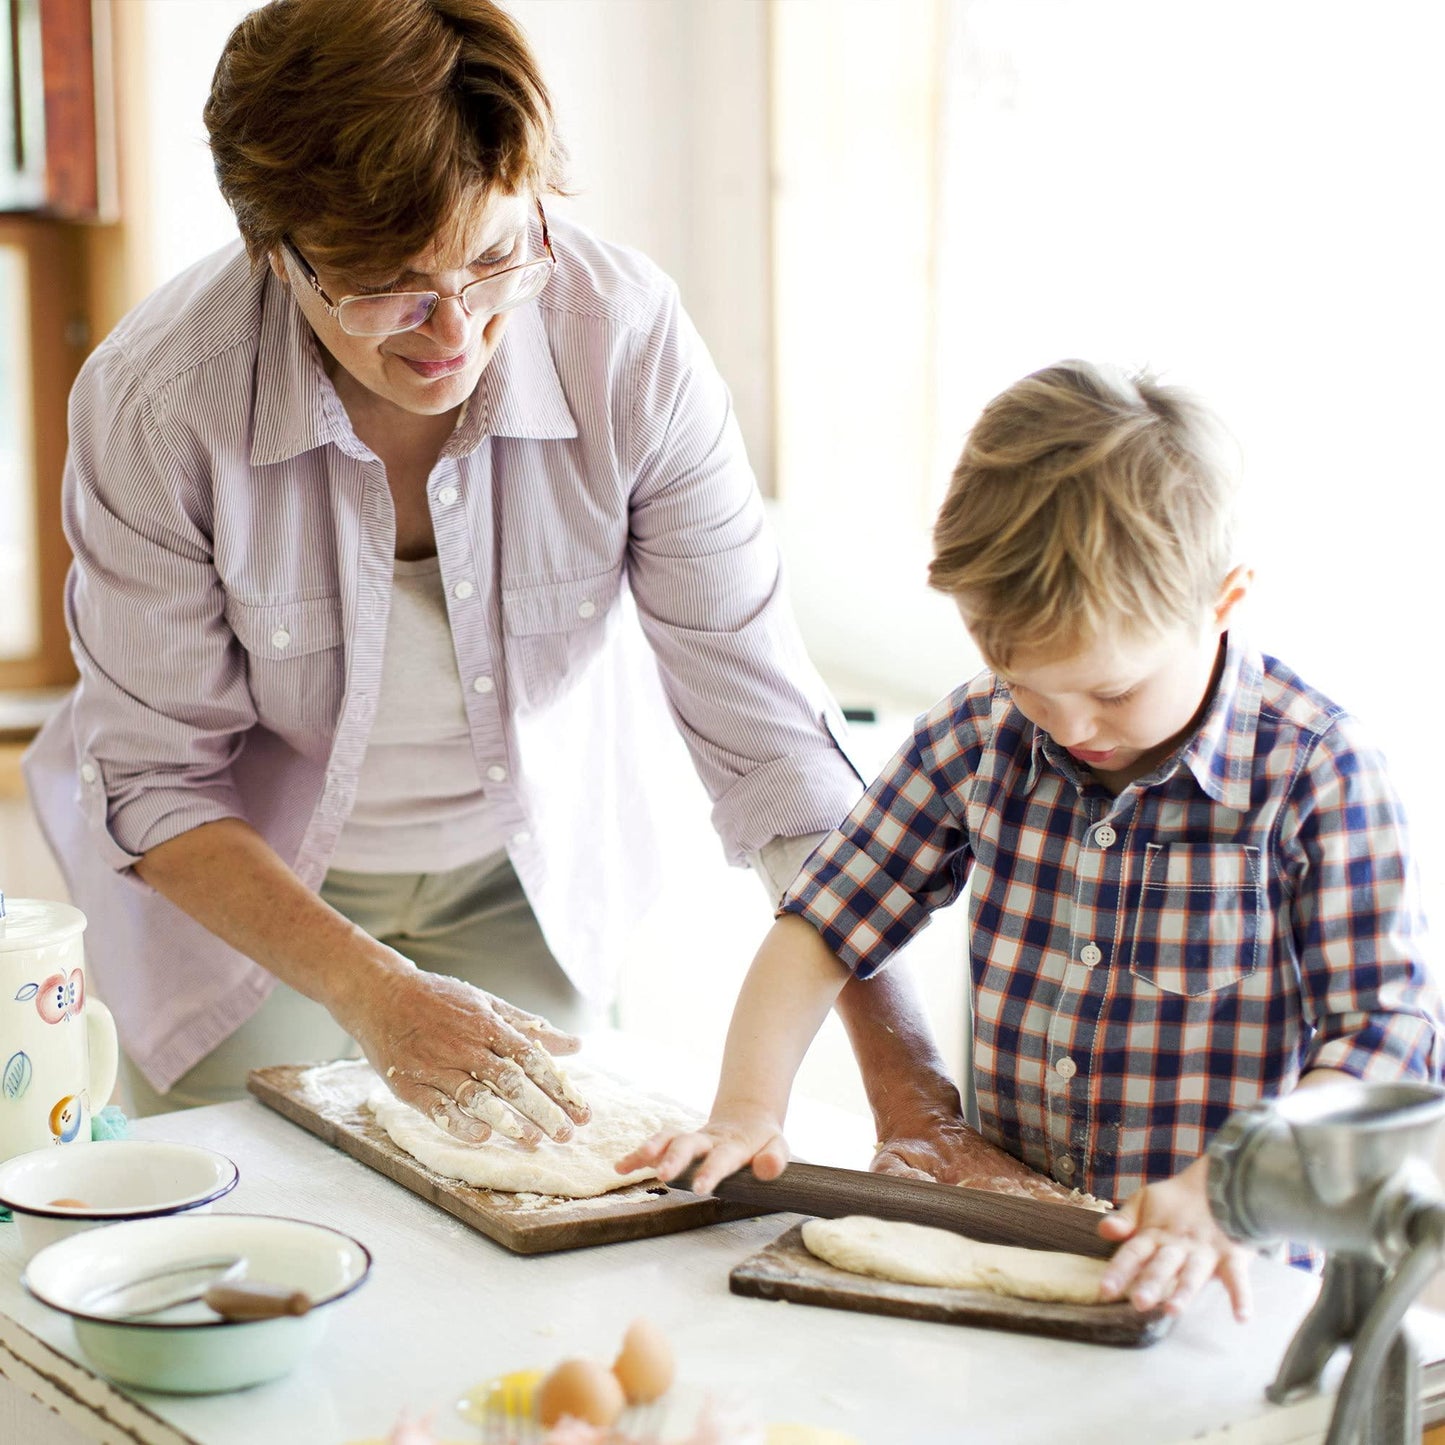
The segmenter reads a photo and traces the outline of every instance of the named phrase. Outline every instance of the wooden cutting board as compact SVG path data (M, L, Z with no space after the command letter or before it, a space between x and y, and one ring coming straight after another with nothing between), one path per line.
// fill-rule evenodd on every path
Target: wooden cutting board
M929 1321L1041 1334L1096 1344L1137 1347L1152 1344L1169 1332L1174 1317L1158 1309L1142 1315L1125 1302L1096 1305L1053 1303L1008 1298L981 1291L904 1284L857 1275L836 1268L806 1251L800 1223L789 1229L774 1242L733 1269L729 1283L734 1294Z
M506 1248L520 1254L537 1254L651 1237L769 1212L768 1208L693 1196L651 1181L593 1199L565 1200L475 1188L438 1174L395 1145L365 1106L365 1099L377 1085L376 1075L364 1061L324 1066L325 1091L313 1087L304 1077L318 1066L288 1065L251 1071L247 1088L258 1100L306 1130L444 1210Z

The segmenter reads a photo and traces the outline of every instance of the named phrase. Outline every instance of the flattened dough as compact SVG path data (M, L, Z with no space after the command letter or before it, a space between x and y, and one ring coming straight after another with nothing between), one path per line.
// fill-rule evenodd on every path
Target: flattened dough
M979 1290L1038 1301L1099 1304L1099 1282L1109 1262L1073 1254L981 1243L944 1229L858 1216L835 1219L812 1219L802 1225L802 1238L809 1252L838 1268L849 1272L907 1283Z
M592 1119L565 1144L546 1139L533 1151L495 1133L482 1144L462 1143L381 1086L371 1094L366 1103L393 1142L436 1173L476 1186L507 1192L525 1192L573 1198L594 1197L656 1176L651 1169L617 1174L613 1163L653 1134L664 1129L692 1130L702 1122L699 1116L662 1097L639 1090L610 1075L578 1063L569 1063L565 1075L592 1109Z

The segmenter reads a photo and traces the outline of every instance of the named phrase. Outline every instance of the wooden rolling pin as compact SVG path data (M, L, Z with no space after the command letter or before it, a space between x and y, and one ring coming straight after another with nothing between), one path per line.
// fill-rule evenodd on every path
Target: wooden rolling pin
M776 1180L759 1180L748 1167L722 1180L713 1191L718 1198L765 1212L792 1212L828 1218L857 1214L945 1228L982 1242L1053 1250L1103 1258L1113 1254L1116 1244L1100 1239L1096 1229L1101 1213L1083 1207L863 1171L792 1162ZM670 1188L688 1190L697 1164L669 1183Z

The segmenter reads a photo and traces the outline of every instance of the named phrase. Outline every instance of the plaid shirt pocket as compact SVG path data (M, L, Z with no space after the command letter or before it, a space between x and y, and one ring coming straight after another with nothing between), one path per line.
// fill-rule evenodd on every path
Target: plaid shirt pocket
M1169 994L1192 998L1219 991L1250 975L1258 965L1265 901L1259 848L1238 844L1175 843L1146 845L1143 880L1130 967L1134 977Z

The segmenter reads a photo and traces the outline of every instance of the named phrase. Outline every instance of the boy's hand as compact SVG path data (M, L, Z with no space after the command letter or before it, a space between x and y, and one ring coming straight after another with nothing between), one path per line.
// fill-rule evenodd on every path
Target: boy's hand
M1176 1176L1145 1186L1100 1222L1098 1232L1104 1239L1124 1241L1115 1253L1100 1286L1103 1299L1127 1298L1141 1312L1163 1303L1169 1313L1179 1314L1210 1279L1218 1275L1228 1292L1237 1321L1243 1322L1250 1316L1251 1292L1248 1276L1251 1251L1229 1239L1214 1221L1205 1189L1208 1159L1200 1159Z
M1035 1171L968 1125L960 1115L929 1111L904 1123L895 1123L880 1142L870 1167L873 1172L944 1183L1051 1202L1073 1203L1072 1192Z
M751 1163L755 1176L765 1180L777 1178L788 1164L789 1155L780 1120L761 1107L734 1106L715 1110L713 1116L699 1131L679 1134L663 1132L655 1135L614 1165L618 1173L627 1173L640 1168L652 1168L664 1183L675 1178L694 1160L707 1160L699 1168L690 1186L692 1193L709 1194L720 1181Z

